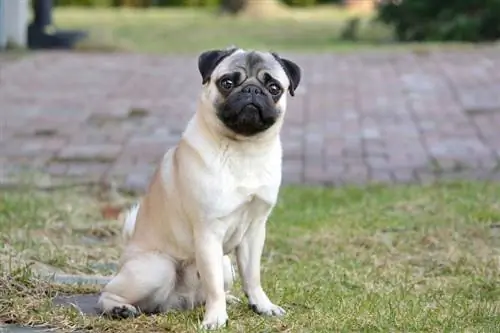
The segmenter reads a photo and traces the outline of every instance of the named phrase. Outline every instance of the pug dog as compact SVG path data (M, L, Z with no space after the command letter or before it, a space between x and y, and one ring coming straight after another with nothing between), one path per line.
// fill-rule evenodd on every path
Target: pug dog
M126 241L118 272L102 290L98 303L101 313L116 317L128 317L143 313L166 312L170 310L189 309L203 304L206 308L200 328L212 330L225 326L228 320L227 303L236 299L229 292L235 276L228 254L234 253L244 292L252 309L260 315L282 316L286 311L271 301L262 287L260 265L266 234L266 223L277 200L281 182L282 150L280 135L286 111L288 93L293 97L301 79L301 69L297 64L274 53L234 48L204 51L198 58L198 69L201 76L202 90L198 108L188 124L177 145L166 152L144 196L126 217L123 231Z

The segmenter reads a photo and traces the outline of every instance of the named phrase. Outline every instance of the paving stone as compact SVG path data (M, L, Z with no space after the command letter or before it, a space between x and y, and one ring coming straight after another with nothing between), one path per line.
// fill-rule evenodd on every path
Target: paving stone
M386 156L387 150L384 144L384 143L379 140L366 140L363 142L364 148L364 152L366 156L372 157L379 157Z
M487 170L496 170L500 169L500 161L498 160L500 159L487 157L478 161L478 164L482 169Z
M391 166L390 165L389 159L385 157L381 156L369 156L364 160L366 160L366 164L372 169L386 169Z
M104 176L106 172L110 167L109 163L95 162L88 163L68 163L67 166L66 175L70 177L84 177L90 180L94 181L98 181Z
M27 327L23 327L18 325L2 324L0 324L0 332L3 333L44 333L53 332L53 330L38 328Z
M460 180L464 179L473 180L487 180L491 178L490 174L480 170L460 170L462 171L458 171L443 173L440 176L441 179L446 180Z
M361 184L366 183L370 180L369 175L369 168L364 165L357 165L349 164L351 165L346 165L346 169L344 173L342 175L342 181L346 184Z
M69 167L67 163L59 162L51 162L46 166L45 171L47 173L51 176L65 176Z
M51 156L55 152L59 150L64 144L64 140L51 138L45 139L40 139L36 138L32 139L26 139L28 138L21 139L15 138L17 139L12 139L6 142L0 146L0 155L7 157L16 157L31 156L35 157L43 155L47 155Z
M155 170L155 167L151 165L142 165L132 172L125 175L122 182L119 186L120 189L127 192L135 193L139 193L146 189L151 180L152 177Z
M303 167L303 160L299 159L287 159L285 164L283 165L282 176L282 183L287 184L302 184L304 176L303 173L304 168Z
M118 156L122 149L122 145L114 144L88 144L84 145L71 145L64 148L58 153L57 158L58 161L90 161L111 162Z
M382 170L371 170L370 172L370 176L369 178L371 182L378 183L389 184L395 181L394 180L392 173L390 171Z
M416 179L414 170L402 169L397 170L393 171L393 177L395 181L395 182L402 183L411 183L416 181L418 179Z
M371 182L432 182L449 173L454 177L490 177L494 179L500 156L500 77L494 70L494 65L500 61L500 49L486 47L473 52L431 51L425 58L409 53L369 53L330 56L326 54L288 55L302 66L304 77L295 97L290 99L283 132L283 183L336 184ZM118 181L121 187L140 191L147 186L153 165L158 162L168 148L176 144L195 108L200 87L196 70L196 55L184 56L119 55L40 52L21 62L2 63L2 79L10 83L0 95L0 119L9 119L8 126L0 127L0 179L7 184L7 173L26 167L41 170L53 176L81 181ZM68 68L85 74L78 77L66 75ZM186 87L180 94L177 86ZM140 110L131 115L131 109Z
M80 294L78 295L56 296L53 300L53 305L57 306L74 308L78 309L79 312L88 316L98 316L98 311L96 307L99 298L99 294Z
M327 175L327 174L320 163L311 163L311 164L305 167L304 174L304 181L309 184L316 185L321 185L325 183L326 182L331 181Z
M376 139L381 137L381 134L379 130L375 128L365 128L367 129L363 129L361 135L364 139Z
M60 273L53 274L49 273L42 276L42 277L48 280L59 284L78 285L105 285L110 281L110 277L105 277L90 275L81 275L59 274Z

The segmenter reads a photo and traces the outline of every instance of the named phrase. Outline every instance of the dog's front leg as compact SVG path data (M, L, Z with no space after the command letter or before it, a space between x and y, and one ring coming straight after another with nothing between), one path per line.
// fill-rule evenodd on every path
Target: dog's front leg
M241 243L236 249L236 253L238 268L242 282L244 292L248 299L251 307L257 314L272 316L281 316L285 314L285 310L271 302L261 286L261 275L260 270L261 258L264 246L266 233L266 219L260 221L256 221L251 227L245 235Z
M205 313L201 328L210 330L219 328L223 326L227 323L228 318L226 306L226 296L224 288L224 279L223 256L222 239L214 231L203 229L203 231L197 230L195 243L196 251L196 263L198 271L200 275L202 286L206 294Z

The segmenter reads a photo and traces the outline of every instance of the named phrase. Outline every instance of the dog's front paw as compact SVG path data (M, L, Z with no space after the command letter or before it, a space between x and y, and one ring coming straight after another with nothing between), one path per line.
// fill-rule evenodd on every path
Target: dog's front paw
M273 316L280 317L285 315L286 311L282 308L281 307L269 302L268 304L250 304L250 306L254 312L255 312L260 315L269 316Z
M105 314L113 319L122 319L131 318L135 317L139 315L139 311L134 306L130 305L124 305L120 306L117 306L111 309L112 310L108 312Z
M203 321L201 325L201 328L205 330L215 330L223 327L227 325L228 319L228 317L227 312L223 311L219 311L221 312L206 313Z

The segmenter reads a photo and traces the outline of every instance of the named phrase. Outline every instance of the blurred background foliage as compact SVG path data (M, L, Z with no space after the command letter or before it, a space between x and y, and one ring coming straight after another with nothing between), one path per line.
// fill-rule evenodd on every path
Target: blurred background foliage
M162 7L216 7L220 6L225 2L245 2L241 0L161 0L54 0L55 6L75 6L98 7L151 7L155 6ZM279 0L282 2L291 6L312 6L322 4L340 4L344 0Z
M432 0L404 0L400 1L383 1L378 8L378 16L381 21L394 27L397 39L401 41L465 41L469 42L492 41L500 38L500 0L448 0L444 1Z
M353 8L368 4L373 11L375 20L390 27L394 32L394 39L398 41L410 42L433 41L448 41L469 42L492 41L500 39L500 0L449 0L443 1L429 0L288 0L54 0L56 6L102 7L163 8L167 7L186 8L217 8L222 12L237 14L253 6L261 6L260 13L267 11L267 7L261 5L271 3L274 7L309 8L331 5L343 5L348 8ZM351 19L345 26L340 36L344 39L352 39L359 25L357 19Z

